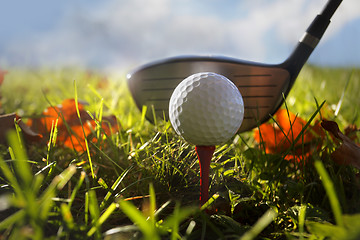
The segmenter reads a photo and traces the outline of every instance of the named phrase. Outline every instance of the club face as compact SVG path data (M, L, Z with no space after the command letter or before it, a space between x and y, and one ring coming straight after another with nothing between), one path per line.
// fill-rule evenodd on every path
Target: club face
M243 122L238 132L243 132L252 129L268 119L280 106L283 100L283 93L287 93L289 89L291 76L287 70L278 65L270 65L223 58L204 57L204 58L189 57L183 58L172 59L146 66L134 72L128 76L128 81L129 87L137 106L141 109L143 105L147 106L146 118L154 123L154 115L162 119L168 119L169 100L173 91L180 82L187 77L195 73L202 72L214 72L225 76L233 82L239 89L244 101L245 114Z

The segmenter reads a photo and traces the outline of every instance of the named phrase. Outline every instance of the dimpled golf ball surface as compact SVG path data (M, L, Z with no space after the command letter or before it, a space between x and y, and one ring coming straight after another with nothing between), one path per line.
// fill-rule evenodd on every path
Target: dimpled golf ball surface
M242 97L237 87L230 80L223 76L215 73L207 72L192 75L183 80L175 89L170 99L169 106L169 117L172 125L176 132L188 142L200 146L209 146L218 145L227 141L236 134L243 120L244 112L244 106Z

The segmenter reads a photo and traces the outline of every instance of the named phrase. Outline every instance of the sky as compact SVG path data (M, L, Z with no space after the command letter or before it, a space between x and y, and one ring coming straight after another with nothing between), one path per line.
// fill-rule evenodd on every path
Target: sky
M326 4L326 0L163 0L63 0L59 1L37 0L13 0L2 2L0 12L0 66L23 66L27 67L46 66L55 67L76 66L114 71L121 71L139 66L154 60L180 55L222 55L252 61L268 63L279 63L285 60L314 18ZM360 0L344 0L332 18L332 22L318 46L308 61L313 64L331 66L360 66Z

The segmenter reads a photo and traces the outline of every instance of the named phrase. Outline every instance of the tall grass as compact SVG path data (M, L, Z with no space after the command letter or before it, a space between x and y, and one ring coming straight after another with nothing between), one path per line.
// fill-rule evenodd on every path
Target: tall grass
M13 132L9 137L9 145L0 147L0 234L3 239L226 239L360 239L360 187L358 177L359 171L349 166L340 166L332 161L330 155L337 145L328 134L319 149L305 163L297 164L284 160L286 153L268 154L254 141L251 132L237 135L228 142L216 148L211 166L210 199L206 207L198 208L199 168L194 148L175 134L169 122L160 121L154 126L145 120L143 112L137 110L128 91L124 79L113 77L105 79L100 75L78 70L51 71L47 70L29 71L13 69L9 74L0 88L4 112L17 112L25 118L38 116L48 104L56 105L66 98L82 99L88 102L87 110L100 119L109 114L115 114L121 127L117 134L98 139L96 143L88 142L88 152L80 153L56 145L56 124L48 146L37 144L27 144L22 140L20 132ZM343 127L353 123L359 124L358 111L358 100L360 70L354 69L327 69L307 66L302 72L286 102L288 110L297 113L311 124L322 115L334 119ZM76 89L72 86L76 80ZM32 85L23 85L30 81Z

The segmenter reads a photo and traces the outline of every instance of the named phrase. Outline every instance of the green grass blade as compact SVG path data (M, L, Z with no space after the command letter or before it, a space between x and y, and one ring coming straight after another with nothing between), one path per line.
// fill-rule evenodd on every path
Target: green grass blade
M176 204L173 214L173 218L172 222L170 219L171 225L171 240L175 240L179 238L179 232L178 234L179 228L179 224L183 219L179 216L180 214L179 206L180 205ZM181 212L184 214L186 212L182 210ZM186 213L185 217L188 217Z
M171 229L171 240L180 239L179 231L179 227L180 223L190 216L198 212L198 208L196 207L186 207L180 208L180 204L178 203L177 203L173 212L169 217L164 220L164 222L163 226L166 228Z
M130 167L119 176L111 187L111 191L108 191L100 205L100 209L102 209L107 206L109 201L110 201L110 197L112 197L115 193L116 190L123 180L127 175L131 169L133 167Z
M103 105L104 100L102 97L100 101L100 106L97 116L97 122L96 120L97 125L96 132L97 139L100 139L101 133L101 125L103 114L103 107L104 103Z
M50 134L48 145L46 160L47 160L46 163L49 164L49 160L51 156L51 153L54 146L55 148L57 137L58 131L57 127L58 123L58 117L55 122L56 123L52 122L52 124Z
M100 211L96 195L96 192L94 190L90 190L89 193L89 211L91 216L93 220L93 221L97 221L100 215Z
M125 169L123 168L112 159L102 150L95 144L91 142L92 146L95 147L98 152L108 160L116 167L122 171L125 171Z
M254 224L254 226L241 237L240 240L251 240L256 238L277 216L277 214L274 210L270 209Z
M300 240L303 240L304 238L304 229L306 213L306 205L301 205L300 207L299 214L298 219L299 217L299 228Z
M347 237L348 233L347 229L341 227L337 225L333 225L327 222L322 223L322 222L307 221L306 224L307 228L312 235L312 238L309 239L327 239L340 240L359 239L357 238L351 238Z
M8 134L8 140L11 148L12 148L15 159L14 164L15 170L16 172L19 176L25 189L30 188L31 183L33 179L33 175L29 164L27 155L16 133L17 132L11 131Z
M86 192L85 195L84 211L85 211L84 217L84 221L86 225L88 225L89 219L89 192Z
M80 175L80 177L77 183L77 184L73 190L71 195L69 204L69 208L71 208L73 202L79 190L82 185L85 178L86 173L83 170Z
M143 105L141 115L140 123L139 128L142 128L146 119L147 106L145 105Z
M326 101L323 101L321 105L319 106L318 107L316 111L312 114L310 118L307 122L303 127L302 129L296 138L292 141L289 139L287 139L288 141L292 143L290 147L284 154L284 156L288 155L290 151L294 150L295 147L298 141L302 138L303 138L305 132L308 128L311 123L315 118L318 113L319 113L321 109L324 105ZM280 128L283 133L285 137L286 135L286 134L280 126ZM277 125L279 126L278 122Z
M43 183L44 177L42 174L37 174L39 175L35 175L34 178L32 185L32 190L34 194L35 195L37 196Z
M96 90L98 89L95 89L92 85L88 84L87 83L87 88L98 98L103 102L101 104L106 106L109 110L110 108L112 112L113 111L115 110L105 101L103 101L104 99L102 95Z
M98 181L98 183L103 189L108 190L109 188L104 179L100 178L99 177L97 183Z
M214 194L205 204L201 206L200 210L204 211L202 210L204 210L214 203L217 198L219 198L220 195L218 194Z
M19 183L18 182L16 177L10 169L8 165L6 163L2 158L0 155L0 168L5 177L9 182L11 186L14 190L19 200L24 200L25 198L22 190Z
M84 138L86 149L87 154L91 171L92 176L93 180L95 177L91 156L89 149L89 147L86 134L85 133L84 127L82 121L79 110L78 101L78 97L77 90L76 81L74 81L75 100L76 111L81 125L84 136Z
M87 236L90 237L95 233L98 229L111 215L119 206L118 204L114 203L113 202L99 218L98 221L96 221L93 227L88 231Z
M149 192L150 198L149 196L150 202L149 217L153 225L155 225L156 220L155 218L155 214L154 216L156 209L156 199L155 192L153 184L149 184Z
M330 178L322 162L318 160L316 161L315 162L315 167L318 173L319 174L324 187L329 199L336 223L338 226L343 227L344 225L342 216L342 212L341 208L333 183Z
M61 174L57 176L59 179L59 181L57 185L57 189L59 190L63 189L63 188L68 182L71 178L76 172L76 167L74 165L70 165L67 169L64 170Z
M61 190L76 172L76 167L72 165L66 169L59 175L54 178L50 184L39 198L39 203L41 207L40 218L43 219L47 219L49 213L53 204L53 200L52 200L55 196L57 190Z
M63 203L62 203L60 207L62 218L63 216L63 221L65 222L68 229L73 229L74 227L74 220L72 214L70 210L70 208L67 204Z
M169 205L169 204L173 201L169 200L163 204L159 209L157 209L154 215L155 218L159 216Z
M353 76L354 72L352 70L352 72L348 78L347 79L343 90L339 100L336 106L335 112L334 113L335 117L337 117L340 111L341 107L343 103L344 97L347 90L350 82L353 80Z
M96 233L96 238L99 239L101 235L101 230L100 228L101 226L95 224L98 222L100 215L100 211L96 195L96 193L94 190L90 190L88 193L89 201L89 210L92 220L92 226L95 228L94 233Z
M157 118L155 109L154 105L151 105L151 109L154 123L155 128L157 125L158 127L157 122Z
M152 239L157 240L155 239L160 239L156 232L156 230L154 226L149 222L148 222L146 218L134 205L129 202L122 200L119 203L121 209L130 219L133 222L137 225L144 235L146 240L147 239Z
M0 231L2 231L6 229L11 227L12 226L17 222L21 221L26 215L26 213L24 209L22 209L13 214L0 222Z

